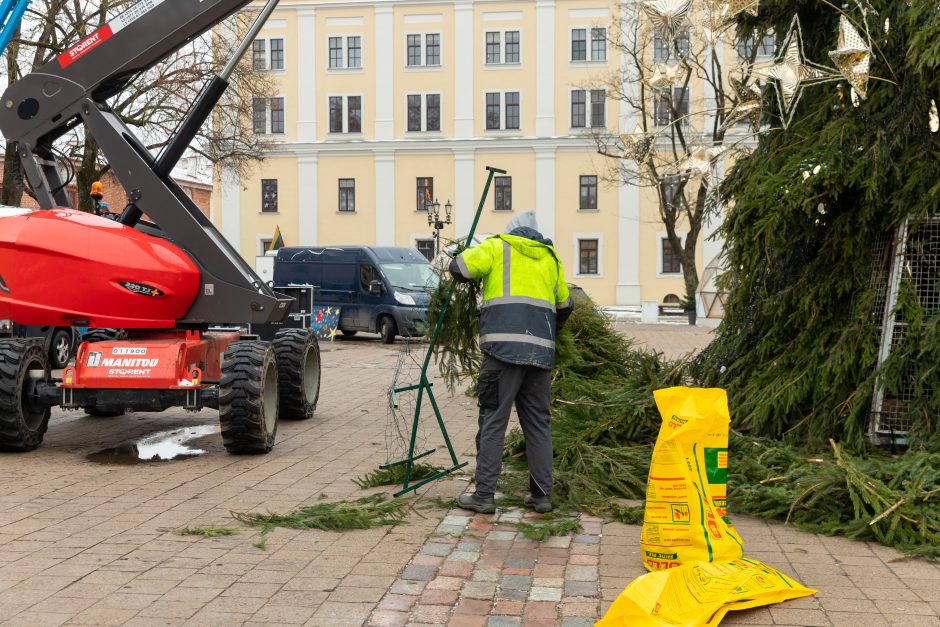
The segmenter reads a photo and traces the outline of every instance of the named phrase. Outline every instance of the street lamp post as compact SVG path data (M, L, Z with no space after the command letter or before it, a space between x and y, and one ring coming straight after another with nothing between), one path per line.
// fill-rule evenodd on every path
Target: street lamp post
M452 211L453 207L449 199L447 201L445 205L445 215L442 221L440 211L440 204L438 199L435 199L433 203L429 202L426 206L427 210L428 225L432 228L434 232L433 236L435 247L435 257L440 253L440 232L445 226L452 223Z

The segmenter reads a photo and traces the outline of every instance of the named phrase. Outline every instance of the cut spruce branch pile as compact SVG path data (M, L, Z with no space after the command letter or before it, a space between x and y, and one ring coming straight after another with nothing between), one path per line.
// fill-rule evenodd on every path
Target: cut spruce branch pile
M623 504L624 500L644 499L650 457L660 421L652 390L677 385L696 385L692 363L666 360L659 354L636 347L614 330L608 318L588 301L580 301L559 337L557 367L553 381L552 426L555 451L553 500L559 508L606 514L633 525L642 522L642 506ZM781 520L808 530L881 542L911 554L940 557L940 454L916 450L897 455L873 449L847 451L834 442L805 450L781 441L733 432L730 443L729 508L732 514L748 514ZM498 486L508 504L517 503L528 487L524 464L524 443L520 433L510 432L506 442L506 455L516 472L505 472ZM447 363L479 364L479 358L457 352L479 350L461 334L461 343L438 345ZM464 321L476 316L476 300L467 295L456 303L466 310L450 314ZM453 380L472 386L471 372L451 373Z
M404 480L406 465L401 464L388 468L380 468L352 480L362 489L384 486L401 485ZM419 462L412 465L409 481L418 481L424 479L444 470L444 467Z
M297 509L286 514L232 512L232 516L240 522L249 526L261 528L262 537L277 527L295 529L316 529L330 531L339 531L355 529L366 529L386 525L395 525L400 523L411 507L411 502L403 499L390 499L384 494L376 494L350 501L325 502Z

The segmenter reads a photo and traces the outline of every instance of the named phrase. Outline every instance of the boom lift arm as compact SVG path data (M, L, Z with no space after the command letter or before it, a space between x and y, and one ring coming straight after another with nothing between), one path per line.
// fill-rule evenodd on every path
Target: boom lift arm
M142 0L39 69L8 87L0 101L0 130L8 141L15 142L29 184L43 210L68 206L65 187L55 167L52 150L55 141L80 123L93 135L130 199L120 222L133 228L144 212L154 220L164 236L189 254L201 273L200 291L181 326L227 323L260 323L284 319L290 300L276 294L256 274L170 176L171 171L228 86L228 78L279 0L269 0L221 74L211 79L160 155L155 158L107 104L107 100L134 78L242 8L252 0Z

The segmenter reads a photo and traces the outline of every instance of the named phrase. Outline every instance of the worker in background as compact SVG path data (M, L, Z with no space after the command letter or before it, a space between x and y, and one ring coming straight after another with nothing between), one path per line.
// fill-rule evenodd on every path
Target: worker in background
M513 218L504 234L489 238L479 245L464 251L451 262L449 270L458 281L482 280L482 300L480 318L480 344L484 357L477 385L479 416L475 493L461 494L457 501L460 507L481 513L495 513L494 495L502 464L504 439L512 407L515 405L524 436L530 477L530 493L525 499L525 505L543 513L551 510L552 471L553 455L550 422L551 374L554 363L557 332L571 314L572 307L562 265L551 243L538 232L534 212L527 212Z

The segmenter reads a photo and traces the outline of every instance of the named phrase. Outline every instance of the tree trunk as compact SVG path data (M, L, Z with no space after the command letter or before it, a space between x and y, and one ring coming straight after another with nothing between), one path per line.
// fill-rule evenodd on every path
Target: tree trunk
M83 147L81 163L76 174L77 198L77 209L87 212L94 212L95 206L94 200L89 196L91 185L99 178L99 169L97 165L98 144L86 129L85 143Z
M14 169L19 166L15 144L8 141L4 155L4 167L2 185L2 193L0 193L0 204L11 206L19 206L21 202L23 194L23 190L18 184L14 176Z
M697 295L699 281L695 259L695 247L690 252L687 245L685 253L692 253L683 255L682 262L683 275L686 291L684 302L684 306L689 316L689 325L696 325Z

